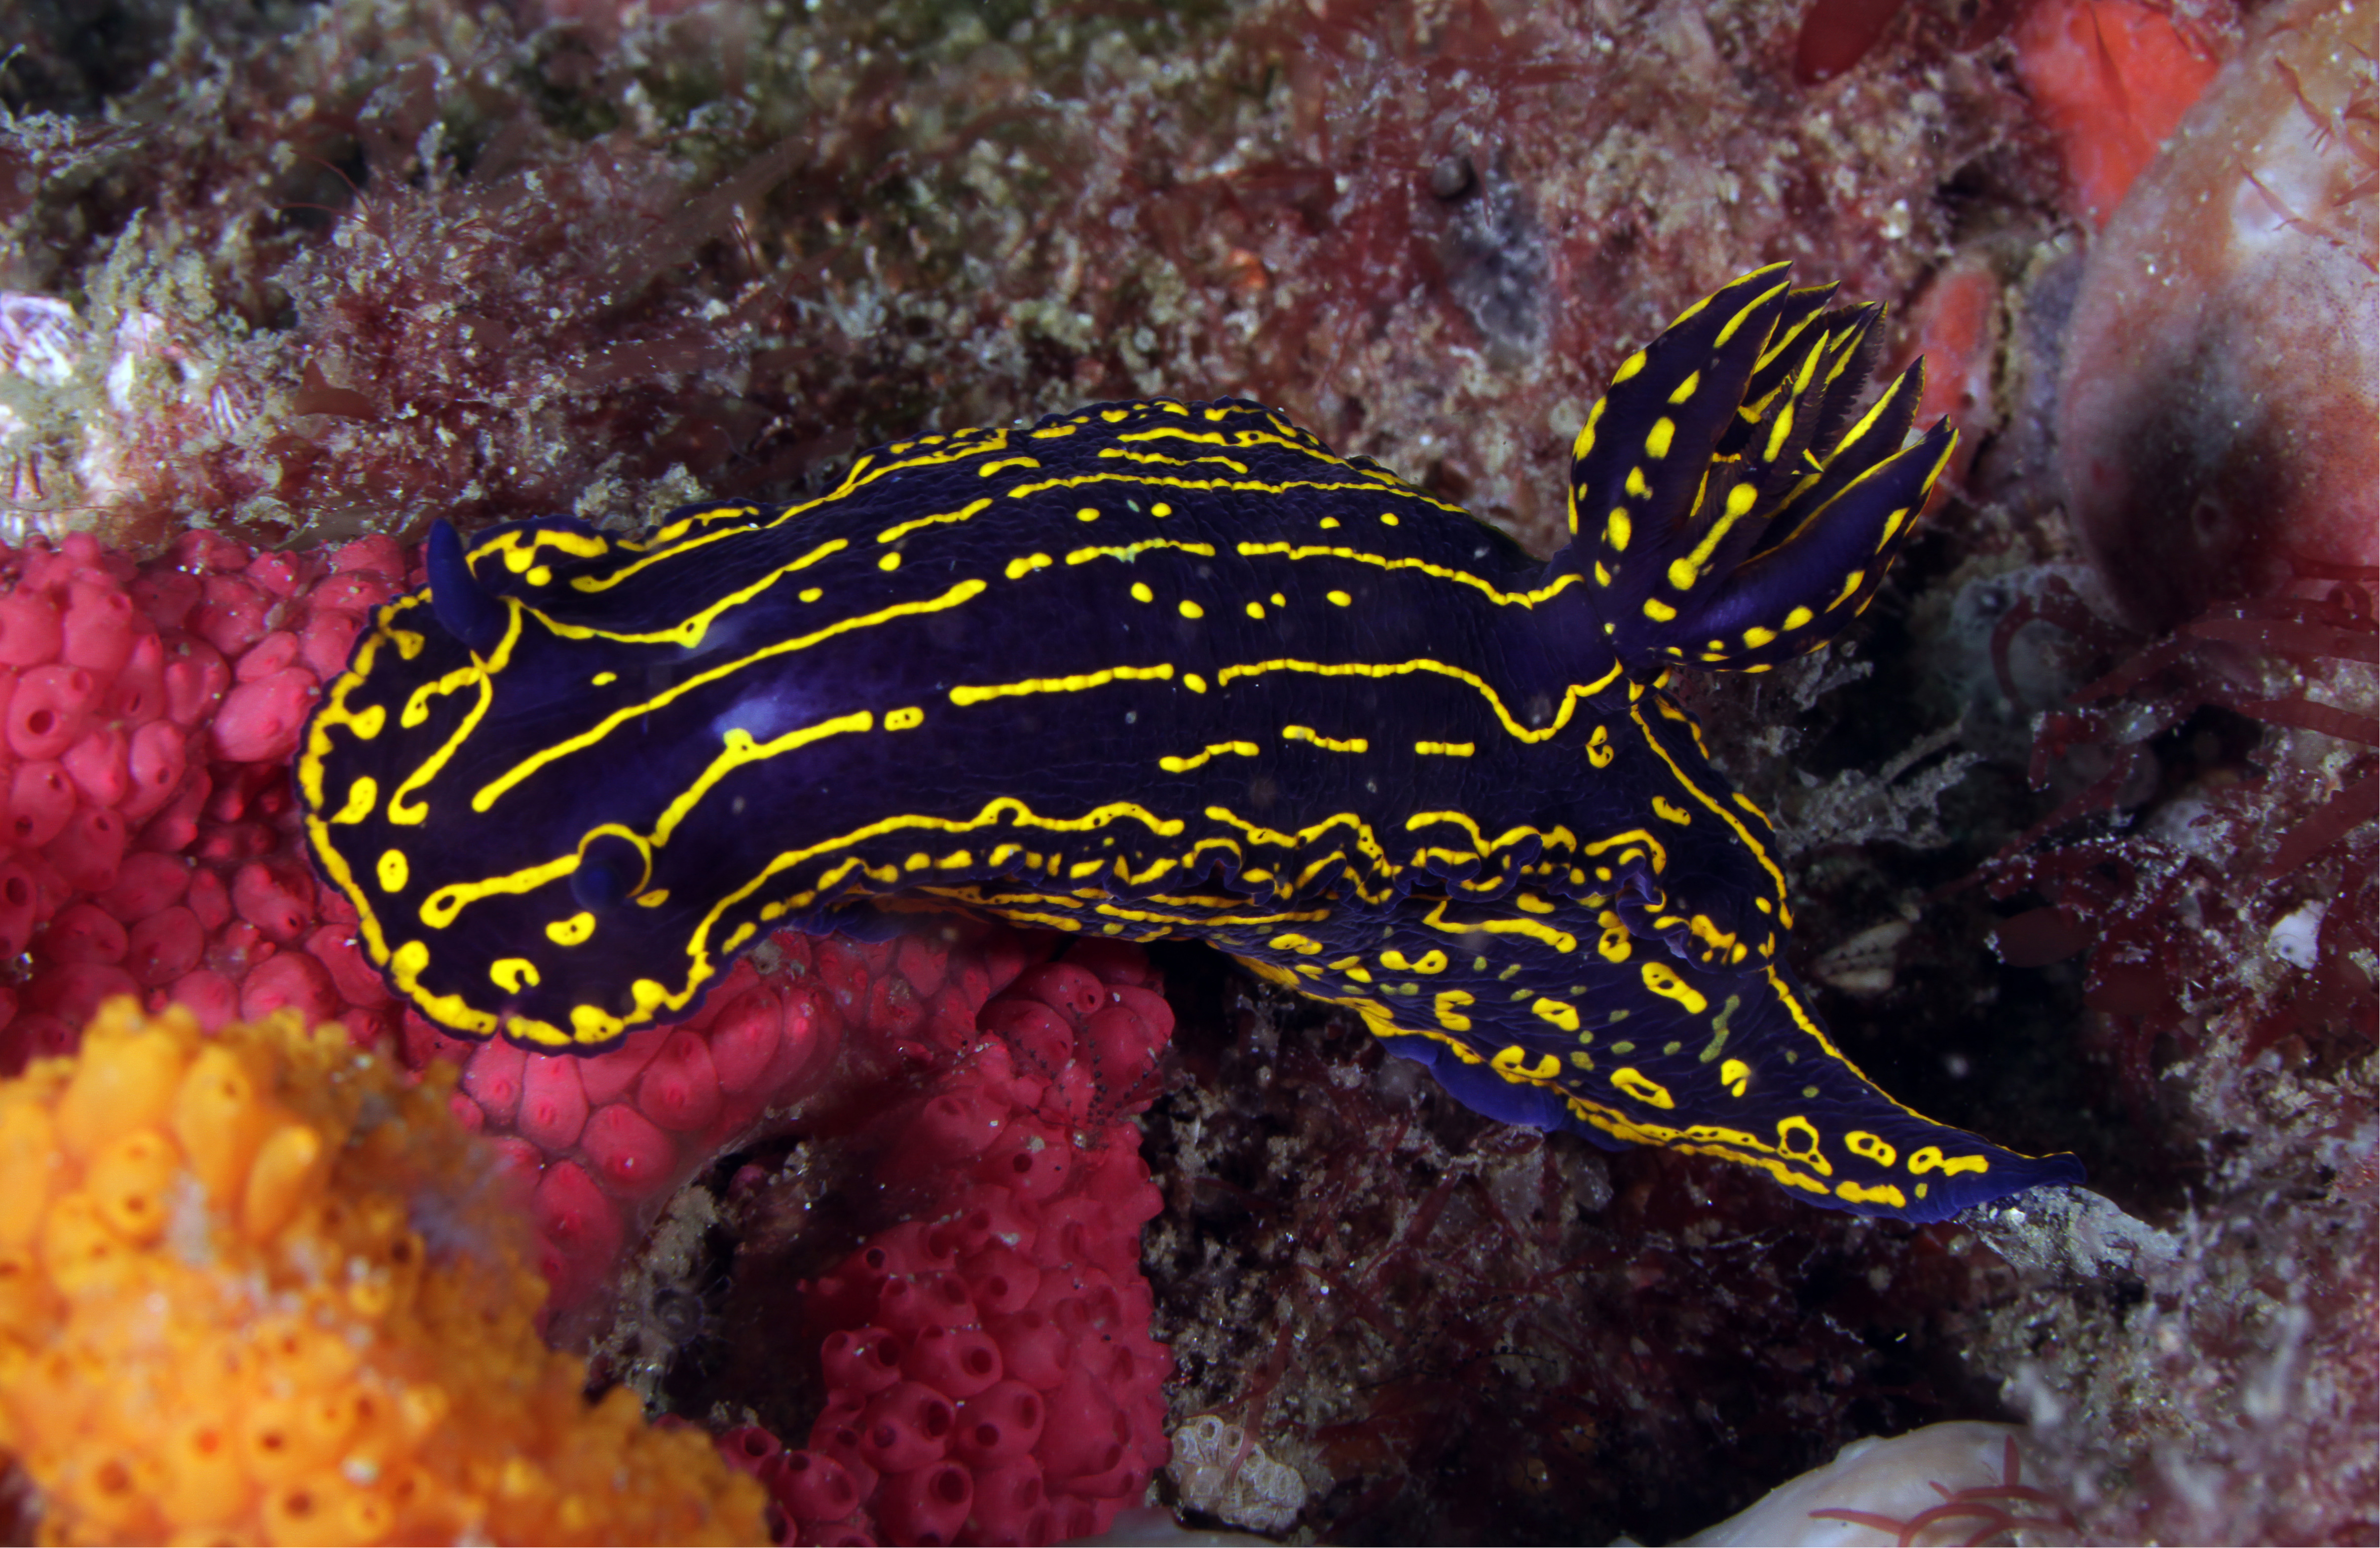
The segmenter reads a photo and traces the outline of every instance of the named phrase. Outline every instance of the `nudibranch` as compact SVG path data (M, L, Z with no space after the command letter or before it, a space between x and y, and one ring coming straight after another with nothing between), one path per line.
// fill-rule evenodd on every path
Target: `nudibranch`
M2082 1170L2072 1157L2023 1158L1895 1104L1837 1051L1781 956L1791 913L1769 822L1709 765L1694 721L1662 687L1674 668L1759 671L1825 643L1873 597L1952 447L1944 427L1910 436L1922 378L1914 366L1858 413L1881 308L1831 308L1832 288L1793 288L1778 264L1730 283L1621 364L1574 443L1566 547L1545 562L1459 508L1246 401L1105 403L1022 427L928 434L862 454L831 494L787 508L690 506L634 538L557 518L430 538L427 587L382 607L308 726L297 767L314 856L358 913L361 945L404 1000L454 1034L586 1053L692 1010L739 952L774 930L876 929L902 912L961 912L1062 931L1207 939L1270 981L1345 1008L1471 1107L1497 1119L1727 1157L1828 1207L1922 1220Z

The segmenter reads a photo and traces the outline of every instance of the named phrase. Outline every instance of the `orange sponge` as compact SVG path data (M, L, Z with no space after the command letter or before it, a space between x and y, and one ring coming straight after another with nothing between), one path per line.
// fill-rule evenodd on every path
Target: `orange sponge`
M581 1361L543 1348L532 1322L543 1297L526 1221L497 1193L490 1159L449 1114L445 1086L356 1050L337 1025L308 1030L294 1010L208 1037L179 1006L145 1019L128 998L103 1007L75 1058L41 1060L0 1088L0 1440L40 1493L43 1535L66 1542L763 1541L761 1487L726 1466L700 1432L652 1430L625 1389L588 1404Z
M2080 209L2096 226L2104 226L2128 188L2205 89L2221 62L2212 48L2163 10L2131 0L2034 0L2014 32L2017 69L2043 120L2058 138Z

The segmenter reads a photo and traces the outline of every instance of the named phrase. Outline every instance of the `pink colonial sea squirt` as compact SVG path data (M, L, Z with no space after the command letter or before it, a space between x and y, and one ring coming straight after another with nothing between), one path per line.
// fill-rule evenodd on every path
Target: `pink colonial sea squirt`
M2228 65L2115 214L2093 254L2070 333L2058 429L2065 482L2079 533L2135 625L2157 631L2177 625L2219 598L2276 592L2299 576L2343 578L2374 564L2380 510L2380 242L2375 242L2374 9L2370 0L2295 0L2272 9L2247 47Z

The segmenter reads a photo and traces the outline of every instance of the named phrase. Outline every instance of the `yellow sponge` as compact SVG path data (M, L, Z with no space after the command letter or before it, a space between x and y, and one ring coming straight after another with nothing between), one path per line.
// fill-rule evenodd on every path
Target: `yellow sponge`
M546 1288L533 1271L528 1223L499 1195L487 1154L448 1114L447 1087L352 1047L338 1026L306 1029L294 1010L207 1037L179 1007L150 1019L123 998L103 1006L75 1058L43 1060L0 1086L0 1440L40 1492L42 1536L57 1542L764 1542L759 1484L728 1468L699 1432L653 1430L624 1389L588 1404L581 1361L545 1348L533 1323Z

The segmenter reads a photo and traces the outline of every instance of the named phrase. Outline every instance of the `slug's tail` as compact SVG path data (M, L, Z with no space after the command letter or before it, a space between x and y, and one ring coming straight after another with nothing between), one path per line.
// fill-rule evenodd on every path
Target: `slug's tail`
M1905 445L1923 388L1923 361L1903 371L1864 416L1853 413L1880 345L1881 304L1829 309L1834 286L1791 289L1782 262L1746 273L1689 309L1657 339L1621 362L1573 447L1569 544L1552 564L1591 575L1608 642L1626 664L1653 671L1670 664L1757 671L1820 647L1863 609L1877 589L1956 442L1942 421Z

